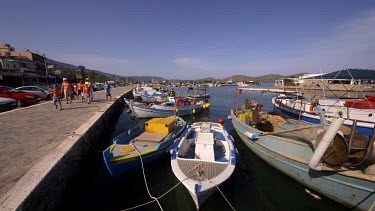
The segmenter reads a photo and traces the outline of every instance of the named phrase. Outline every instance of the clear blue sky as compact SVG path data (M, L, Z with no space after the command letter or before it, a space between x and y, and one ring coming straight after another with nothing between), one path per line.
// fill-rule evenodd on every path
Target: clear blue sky
M28 49L44 53L52 59L120 75L136 75L161 76L168 79L197 79L211 76L219 79L238 74L256 76L272 73L285 75L302 72L318 73L335 71L345 67L375 69L375 0L369 0L287 0L269 1L265 0L251 1L192 0L188 1L170 0L162 0L77 1L66 0L60 1L15 1L2 1L0 8L1 29L0 34L0 42L10 44L18 50Z

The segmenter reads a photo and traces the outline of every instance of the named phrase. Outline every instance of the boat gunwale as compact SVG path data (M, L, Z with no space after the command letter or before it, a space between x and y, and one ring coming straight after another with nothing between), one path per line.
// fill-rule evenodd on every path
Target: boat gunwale
M359 173L356 171L351 170L347 168L343 167L343 170L341 171L334 170L336 171L328 170L324 170L327 172L335 172L335 173L350 177L361 179L368 181L373 182L375 181L375 175L367 175L363 173ZM235 130L240 133L244 136L246 137L247 142L253 142L274 153L292 160L300 163L305 164L306 163L302 162L298 159L294 159L294 157L284 156L283 153L280 153L269 148L258 141L253 141L251 140L244 134L238 129L234 126ZM247 125L240 121L232 111L234 110L232 109L231 108L232 120L234 116L236 120L236 121L242 124L246 127L251 128L258 131L257 129ZM242 138L240 139L244 141ZM280 140L283 141L285 140Z

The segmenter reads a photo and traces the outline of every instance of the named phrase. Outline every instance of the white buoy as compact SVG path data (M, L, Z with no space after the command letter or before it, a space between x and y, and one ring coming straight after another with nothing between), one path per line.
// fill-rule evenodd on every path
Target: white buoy
M322 171L323 167L322 166L318 166L321 159L328 148L333 141L335 136L339 130L340 126L343 124L344 120L343 118L337 118L339 119L334 119L326 131L315 151L311 158L309 162L309 167L317 171Z
M252 140L256 140L256 135L247 131L246 130L245 135Z

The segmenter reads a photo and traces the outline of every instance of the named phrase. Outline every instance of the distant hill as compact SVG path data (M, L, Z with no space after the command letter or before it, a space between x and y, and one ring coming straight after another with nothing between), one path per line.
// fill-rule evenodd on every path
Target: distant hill
M225 82L229 80L231 80L235 82L238 82L242 80L248 81L263 82L273 82L277 79L282 78L297 78L302 75L307 74L305 73L297 73L299 74L288 75L290 76L285 76L277 74L269 74L257 77L248 76L242 75L235 75L222 79L216 79L212 77L209 77L197 80L172 79L168 79L169 82L170 81L176 82L180 81L184 82L195 81L216 81ZM133 81L152 81L152 80L161 82L167 80L167 79L164 78L159 76L132 76L128 75L128 77L131 77ZM48 64L52 64L61 68L74 69L78 69L78 66L61 62L56 61L51 59L48 59ZM115 75L117 74L112 74L96 70L89 69L85 69L89 72L95 71L95 72L110 78L116 79L117 78L123 78L126 76Z
M48 64L51 65L55 65L57 69L58 68L74 69L78 70L78 66L57 61L50 59L48 59ZM105 76L112 79L119 78L123 78L126 76L122 76L108 73L104 72L98 70L86 69L87 72L90 72L95 71L97 73Z
M262 76L258 77L254 77L242 75L236 75L229 77L225 78L222 80L221 81L223 82L231 80L231 81L238 82L242 80L247 81L264 82L270 82L275 80L279 78L286 77L281 75L275 74L269 74Z
M254 77L242 75L236 75L219 80L220 81L224 82L230 80L235 81L233 82L238 82L242 80L246 81L265 82L273 82L278 79L283 78L297 78L302 75L307 74L305 73L299 73L293 75L285 76L277 74L269 74L257 77Z
M152 81L152 80L161 82L167 80L161 77L155 76L129 76L131 77L133 81Z

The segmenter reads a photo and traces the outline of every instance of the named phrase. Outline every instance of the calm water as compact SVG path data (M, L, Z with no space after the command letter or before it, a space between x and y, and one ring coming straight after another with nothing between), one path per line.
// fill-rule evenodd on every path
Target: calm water
M211 96L210 102L212 106L210 110L193 118L188 116L187 120L194 121L212 121L217 122L219 118L225 119L225 126L235 139L235 143L239 153L237 165L232 177L220 186L223 193L237 210L346 210L346 208L337 203L318 194L323 199L317 200L305 192L305 188L298 183L271 167L251 152L239 139L231 123L227 118L230 112L230 108L235 104L235 97L236 87L215 87L207 89ZM101 153L93 152L80 176L68 186L68 191L64 194L63 203L58 210L123 210L147 202L151 200L146 192L141 169L130 173L118 179L112 178L105 167ZM169 155L162 159L144 167L149 187L153 196L159 196L179 182L171 171ZM195 210L195 206L186 188L182 184L160 200L163 210ZM107 134L102 138L106 145L96 148L102 150L107 147L113 137L140 123L136 120L129 120L129 114L123 112L119 118L112 134ZM216 191L201 208L201 210L231 210L223 199L220 193ZM271 102L272 94L263 95L253 92L244 92L241 97L242 101L246 98L256 98L260 103L264 103L264 109L271 112L273 108ZM159 210L156 202L136 210ZM272 87L274 84L265 84L260 87Z

